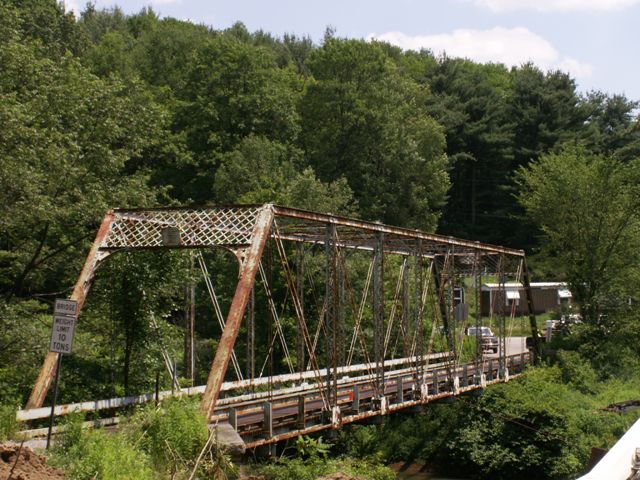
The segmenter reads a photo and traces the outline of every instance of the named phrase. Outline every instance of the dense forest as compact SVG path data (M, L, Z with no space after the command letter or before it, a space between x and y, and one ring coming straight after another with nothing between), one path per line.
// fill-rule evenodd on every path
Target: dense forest
M379 429L360 429L343 451L369 458L454 462L465 475L500 478L567 478L583 469L590 446L608 446L629 422L589 419L591 409L640 393L640 331L637 313L630 306L639 297L640 129L636 100L596 91L580 93L570 75L526 64L513 68L401 49L381 42L342 38L329 27L319 44L306 37L249 31L240 22L224 30L159 16L150 7L130 16L115 8L100 11L89 3L77 19L54 0L4 0L0 10L0 405L24 405L48 345L53 299L69 294L104 212L110 208L271 202L452 235L527 250L537 279L568 281L586 322L574 337L559 340L566 353L516 387L502 386L476 404L436 409L410 428L402 417ZM153 389L150 373L161 369L160 338L182 362L185 286L193 281L188 256L179 252L160 256L139 253L108 262L97 281L76 339L78 354L68 358L61 382L62 401L139 393ZM197 382L204 381L219 334L211 325L198 325ZM495 413L496 409L535 427L536 442L522 452L525 433ZM391 428L405 432L406 448L390 448ZM443 430L450 436L435 447L424 440ZM550 389L547 405L528 389ZM212 255L221 279L229 267ZM566 374L576 364L584 365L579 374ZM578 388L564 391L569 377ZM206 304L204 291L195 301Z

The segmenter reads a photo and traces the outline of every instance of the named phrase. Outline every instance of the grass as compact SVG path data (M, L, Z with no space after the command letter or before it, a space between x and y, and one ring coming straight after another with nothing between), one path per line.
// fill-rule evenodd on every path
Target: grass
M108 480L186 479L196 466L196 460L210 436L204 417L199 413L196 399L173 398L164 402L158 407L151 405L140 409L124 422L121 430L116 433L109 433L100 429L82 430L83 414L70 414L67 420L65 432L57 443L52 453L51 460L54 465L64 468L68 479L73 480L97 479ZM215 446L205 452L198 466L198 478L233 478L234 467Z
M16 418L16 409L15 405L7 404L4 405L0 404L0 441L3 441L7 439L12 438L17 430L18 424Z

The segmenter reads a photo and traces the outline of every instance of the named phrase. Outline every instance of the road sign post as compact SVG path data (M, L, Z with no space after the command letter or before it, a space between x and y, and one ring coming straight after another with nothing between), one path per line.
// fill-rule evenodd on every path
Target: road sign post
M55 303L54 314L54 318L50 343L49 351L58 353L54 385L46 447L49 450L55 413L55 408L57 400L62 361L62 354L71 354L74 335L77 317L77 304L76 300L57 299Z

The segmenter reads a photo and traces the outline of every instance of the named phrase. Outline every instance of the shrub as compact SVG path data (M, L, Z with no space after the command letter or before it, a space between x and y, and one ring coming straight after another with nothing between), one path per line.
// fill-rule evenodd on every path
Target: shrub
M296 451L296 455L301 458L327 458L331 447L329 444L323 442L321 437L316 439L306 436L301 436L297 438L295 445Z
M64 424L64 433L57 439L52 452L51 463L65 469L66 478L70 480L149 480L155 478L147 456L134 445L129 442L127 437L118 433L107 433L102 430L85 430L81 427L85 416L79 413L73 413L66 418Z
M300 458L289 458L283 457L270 464L264 465L259 469L260 473L268 480L314 480L321 476L331 474L330 462L316 458L304 460Z
M308 459L296 458L281 458L270 464L260 467L259 472L268 480L315 480L322 476L335 474L339 472L347 475L369 480L392 480L396 478L396 474L386 466L372 460L353 459L345 457L336 459L323 459L317 457Z
M586 394L591 394L596 393L598 386L598 377L597 373L591 366L591 364L582 357L577 352L560 350L557 355L558 364L562 373L562 379L565 383L574 387L579 391Z
M172 398L162 403L160 407L148 406L134 415L126 429L128 435L132 441L139 443L140 447L147 453L156 467L174 472L193 464L207 441L209 433L205 418L198 411L197 404L193 399L181 398Z
M5 405L0 405L0 441L3 441L13 436L17 430L16 409L14 405L7 404Z
M109 480L151 480L156 478L146 455L131 445L123 435L106 433L100 429L83 433L80 441L68 450L67 457L69 461L65 467L66 477L71 480L86 480L90 479Z
M58 457L62 457L68 455L72 448L80 443L83 439L83 435L88 432L83 431L83 424L85 417L81 412L73 412L65 417L62 423L62 433L58 436L54 444L54 452Z

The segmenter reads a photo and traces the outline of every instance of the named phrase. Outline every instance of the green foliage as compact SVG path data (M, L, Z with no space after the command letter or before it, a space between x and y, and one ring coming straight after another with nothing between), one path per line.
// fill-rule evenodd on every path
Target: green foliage
M334 458L327 457L332 446L323 442L322 437L314 438L303 436L297 439L295 445L296 453L294 457L281 457L271 463L258 466L258 472L269 480L314 480L322 476L334 474L338 472L364 479L377 480L390 480L396 478L394 472L383 465L378 457L370 456L356 460L347 456ZM340 448L346 445L352 445L344 440L348 438L343 434L343 439L338 444ZM353 430L365 432L365 428ZM347 455L352 455L351 451L346 451Z
M587 123L584 134L584 143L587 148L594 153L609 155L613 155L623 160L628 161L638 157L640 153L640 131L637 127L637 122L633 111L638 108L638 102L629 100L623 95L608 95L602 92L589 92L585 100L584 107L587 113Z
M130 439L149 455L152 463L157 469L174 472L194 463L198 455L207 441L209 433L206 421L197 409L197 402L192 399L174 398L163 402L159 407L149 406L135 414L127 427Z
M429 97L427 89L402 76L397 68L386 56L384 48L378 43L355 40L340 40L331 38L311 55L308 64L315 81L311 82L304 93L301 106L302 124L301 144L307 155L308 163L315 170L322 181L330 182L344 176L353 191L364 217L413 227L434 228L449 185L442 128L427 114L425 103Z
M605 413L593 414L596 404L592 399L562 382L562 372L556 368L546 368L531 371L520 380L490 389L480 401L474 417L459 430L454 440L448 443L454 458L465 458L480 476L494 478L563 478L580 472L586 464L591 447L605 445L622 432L626 424L625 419Z
M518 183L521 189L518 199L529 215L539 226L543 233L545 241L544 251L547 256L555 260L556 270L561 271L570 285L575 300L580 304L585 321L596 324L604 306L623 302L625 298L634 294L635 284L628 281L638 260L639 194L637 165L621 163L615 159L590 154L582 149L566 149L559 153L547 155L518 172Z
M100 430L96 430L83 436L82 440L71 449L68 454L73 461L65 470L67 478L81 480L94 478L104 480L144 480L156 478L146 456L127 442L123 436L110 434Z
M363 458L373 456L379 456L377 451L378 445L378 435L374 426L361 426L357 425L352 427L341 430L339 434L338 444L340 448L344 448L346 454L358 458Z
M349 455L358 458L372 458L385 463L401 461L410 462L418 460L427 460L437 462L446 457L447 443L457 430L470 416L470 410L467 405L460 403L450 405L434 404L425 409L424 413L391 416L382 426L359 426L344 432L340 437L338 445Z
M434 97L429 102L429 111L444 128L447 136L447 153L452 165L450 173L452 184L440 224L441 231L459 236L480 239L503 244L513 236L513 229L494 219L505 214L511 203L508 190L495 185L508 185L513 159L514 124L509 114L509 71L502 65L480 65L467 60L445 57L429 62L423 61L425 72ZM424 82L424 77L417 80Z
M14 295L21 296L52 290L71 281L70 272L79 270L85 248L104 212L114 204L144 205L152 201L154 194L145 186L146 176L141 172L126 172L128 160L142 153L162 131L161 113L139 83L125 84L116 79L101 80L92 75L73 58L68 55L56 62L43 58L28 44L22 44L16 36L4 44L0 56L0 118L4 127L0 135L0 222L2 229L0 276L6 283L3 287Z
M297 149L280 144L261 137L251 135L242 140L237 148L224 156L215 178L214 189L220 201L229 201L241 203L266 203L270 202L286 206L329 212L336 214L353 215L356 211L352 193L345 179L341 178L328 184L319 181L310 167L299 172L295 165L299 163L300 153Z
M56 444L52 454L51 463L65 469L65 477L74 480L87 480L91 479L108 480L144 480L156 478L148 457L122 434L114 433L107 433L102 430L82 430L83 415L79 414L72 414L66 420L64 433Z
M161 348L165 348L172 358L179 358L183 344L175 338L182 331L170 321L172 313L181 306L175 303L180 300L189 277L189 256L181 252L134 252L118 254L97 274L92 299L86 311L93 328L111 339L109 344L91 345L92 349L99 349L96 353L109 359L109 363L104 362L103 369L110 370L117 368L122 374L123 395L147 391L153 388L156 371L164 371ZM114 344L121 346L122 350L114 350ZM81 341L78 347L83 348L86 343ZM106 319L104 312L108 312Z
M559 351L557 355L559 367L561 371L563 382L574 387L579 391L586 394L596 394L598 377L597 373L592 367L590 363L582 358L578 352L572 351Z
M637 380L637 374L640 363L640 332L638 328L638 313L632 308L627 309L618 309L600 318L600 325L579 325L572 328L572 334L567 336L557 336L552 343L552 348L556 350L570 350L579 353L582 359L579 363L583 363L587 359L590 365L594 368L601 379L619 379L625 382ZM629 398L637 396L633 393Z
M321 436L316 439L305 436L301 436L297 438L295 443L296 455L301 458L326 458L330 450L331 446L323 442Z
M276 68L275 59L269 50L250 46L229 35L221 35L204 42L198 49L190 69L184 95L185 102L177 117L179 127L186 133L187 143L196 156L197 164L191 184L185 194L197 201L207 201L211 198L210 188L222 154L231 151L246 137L252 134L261 136L281 144L292 143L298 135L299 127L296 106L297 78L292 70ZM183 174L188 179L190 172L185 170Z
M307 459L282 457L276 461L258 468L258 472L268 480L315 480L323 476L338 473L355 476L364 480L392 480L396 478L395 472L381 464L373 461L359 460L344 458L325 460L316 457Z
M298 458L291 459L285 458L279 458L276 462L260 467L259 470L260 474L264 475L267 480L314 480L331 472L330 465L328 462L317 458L310 460L305 460Z
M182 476L194 469L195 463L210 434L205 420L198 410L196 401L192 399L174 398L164 402L157 408L150 406L140 410L131 417L122 422L122 431L110 433L100 430L86 430L82 428L83 414L69 414L64 423L65 430L55 445L52 459L53 463L64 468L69 478L81 480L95 478L104 480L117 479L146 479ZM232 473L235 469L222 452L212 449L202 460L200 468L204 475L215 475L222 471Z
M83 424L86 416L81 412L75 411L64 417L61 426L63 429L62 433L58 436L53 446L54 454L54 459L63 459L70 454L69 452L82 441L86 431L83 431Z
M540 479L570 478L583 471L592 447L609 448L635 419L599 411L606 405L636 396L640 376L624 381L617 380L599 381L585 359L568 352L561 355L561 366L532 369L522 378L488 388L482 397L459 397L454 404L432 404L421 414L390 416L383 426L356 427L341 435L338 442L339 449L356 458L377 458L386 461L423 461L448 474L474 478L507 478ZM575 369L569 362L575 362Z
M18 424L16 418L16 406L9 404L0 404L0 442L8 439L13 437L13 436L17 430Z
M25 397L38 373L39 361L45 353L50 336L51 317L43 314L48 307L37 300L16 301L0 302L0 404L10 404L14 402L19 405L23 403Z
M69 52L76 55L81 54L86 46L86 39L81 29L77 26L73 13L65 13L63 4L55 0L7 0L0 8L14 8L17 14L15 20L26 41L35 43L40 51L50 58L57 59Z

